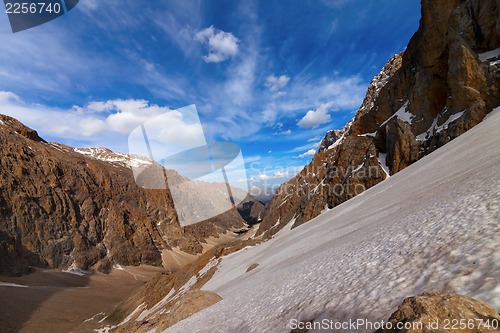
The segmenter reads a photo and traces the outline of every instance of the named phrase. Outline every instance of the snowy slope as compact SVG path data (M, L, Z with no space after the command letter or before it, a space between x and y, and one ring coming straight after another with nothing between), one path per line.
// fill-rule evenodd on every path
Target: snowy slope
M224 300L169 328L168 332L290 332L289 323L291 319L308 320L320 320L326 318L340 321L360 318L377 321L388 318L405 297L426 291L446 289L481 299L500 311L500 213L500 169L500 147L497 134L500 123L499 107L487 119L461 136L407 168L351 200L324 213L312 221L292 230L283 230L274 239L253 248L247 248L224 258L217 273L203 288L218 293ZM253 263L259 263L258 267L247 273L246 269Z
M74 148L75 152L88 156L92 158L126 167L134 167L138 168L147 166L152 164L152 162L149 158L137 155L132 155L114 152L106 148Z

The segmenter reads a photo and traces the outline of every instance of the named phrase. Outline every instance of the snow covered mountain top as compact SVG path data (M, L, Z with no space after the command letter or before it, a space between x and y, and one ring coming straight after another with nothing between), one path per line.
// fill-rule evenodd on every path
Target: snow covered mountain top
M145 157L136 155L131 155L120 153L114 152L109 149L105 148L74 148L75 152L103 161L120 165L126 167L139 167L144 165L148 165L153 164L151 160Z
M256 247L246 248L223 259L216 274L202 289L217 292L224 300L171 327L167 332L264 332L290 332L289 320L318 321L325 318L340 321L360 318L379 321L387 317L405 297L431 290L449 290L482 300L500 311L500 254L497 249L500 239L499 213L500 149L497 143L497 130L500 126L500 106L480 124L426 157L360 195L324 213L308 223L291 230L285 228L271 240ZM247 267L258 262L258 267L246 273Z

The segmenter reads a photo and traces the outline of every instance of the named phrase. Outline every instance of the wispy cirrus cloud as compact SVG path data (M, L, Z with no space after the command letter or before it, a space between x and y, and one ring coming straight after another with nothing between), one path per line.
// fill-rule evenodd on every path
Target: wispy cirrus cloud
M5 33L0 34L0 43L2 47L0 54L0 88L21 91L37 91L52 94L56 93L61 94L67 91L68 87L74 86L75 80L88 83L101 77L106 71L98 71L99 67L110 69L114 67L104 59L94 59L90 61L86 50L82 50L75 46L67 32L63 30L49 31L43 25L40 29L30 30L19 34Z
M315 137L308 139L307 142L312 142L317 141L323 139L319 136L315 136Z
M299 115L303 116L305 111L317 108L321 105L332 101L336 110L356 110L360 105L366 91L366 83L357 74L350 77L338 77L332 74L332 77L307 78L303 77L299 77L295 78L290 82L285 99L277 103L270 98L269 102L264 107L262 113L263 120L269 122L273 122L282 117L295 117Z
M292 134L292 130L290 129L287 130L275 133L275 135L290 135Z
M244 33L241 33L238 45L238 55L224 67L224 80L217 82L207 80L200 82L201 97L198 102L200 112L205 115L205 126L213 137L222 135L229 140L239 140L253 135L261 129L263 123L259 114L255 112L255 101L261 98L259 73L262 69L262 65L265 61L261 53L260 37L262 30L251 11L256 9L250 7L242 11L244 15L241 23ZM240 6L250 6L246 2Z
M196 34L200 31L202 23L202 8L200 0L185 1L183 0L173 0L163 3L160 10L156 11L149 16L154 24L158 26L165 35L166 39L182 51L184 57L189 58L197 57L197 50L199 43L195 38Z

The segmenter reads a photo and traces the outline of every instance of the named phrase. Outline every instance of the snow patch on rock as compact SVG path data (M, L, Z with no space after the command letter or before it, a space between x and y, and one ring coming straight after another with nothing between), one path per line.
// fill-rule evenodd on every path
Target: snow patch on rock
M478 54L480 60L483 61L487 61L495 58L500 57L500 47L483 53Z
M464 111L453 114L449 116L447 120L443 124L438 126L437 124L441 115L446 113L446 107L442 114L438 115L434 120L430 127L427 131L416 136L417 141L424 141L431 137L435 134L447 129L450 124L460 118L461 118L464 113Z
M390 120L395 117L397 117L406 122L410 124L412 124L412 120L414 119L415 115L408 111L409 100L407 100L399 110L381 124L380 127L384 125Z
M379 155L378 159L379 163L386 175L386 178L389 178L390 176L390 170L388 166L387 167L386 159L387 161L386 155L388 154L383 153L379 153Z

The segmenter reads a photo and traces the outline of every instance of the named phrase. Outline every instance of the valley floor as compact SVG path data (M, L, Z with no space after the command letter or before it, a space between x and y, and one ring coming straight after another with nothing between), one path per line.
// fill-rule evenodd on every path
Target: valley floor
M0 332L5 333L82 332L92 332L90 318L105 312L109 313L116 304L122 301L139 288L149 279L164 269L150 266L115 268L110 275L97 273L80 276L53 270L37 269L34 273L17 278L0 276Z

